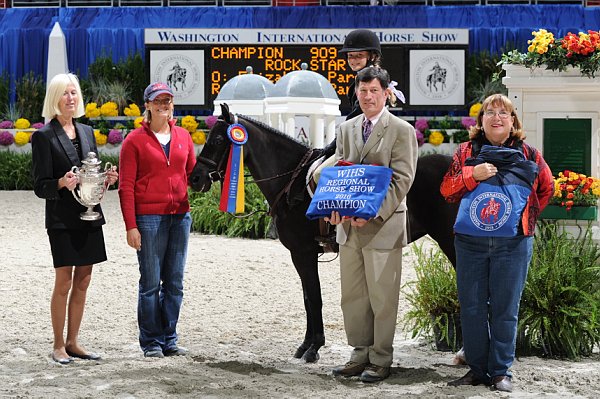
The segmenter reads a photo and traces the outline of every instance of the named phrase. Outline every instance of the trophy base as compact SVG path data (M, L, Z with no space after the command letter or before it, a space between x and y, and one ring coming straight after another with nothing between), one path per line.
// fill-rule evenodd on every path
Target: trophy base
M87 211L80 214L80 219L86 221L93 221L101 219L101 215L99 212L91 211L89 208Z

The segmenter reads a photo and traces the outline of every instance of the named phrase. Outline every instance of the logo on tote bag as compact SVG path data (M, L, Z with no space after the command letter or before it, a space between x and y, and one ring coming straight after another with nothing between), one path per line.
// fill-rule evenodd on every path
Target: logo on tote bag
M484 231L495 231L505 224L509 218L512 212L512 204L508 196L498 192L485 192L475 198L471 204L469 211L470 218L473 224L478 228Z

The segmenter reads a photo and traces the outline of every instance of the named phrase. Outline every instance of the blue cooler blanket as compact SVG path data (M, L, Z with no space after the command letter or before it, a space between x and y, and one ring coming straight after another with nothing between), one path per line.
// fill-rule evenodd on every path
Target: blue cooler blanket
M360 165L326 167L322 170L317 188L306 213L308 219L315 219L330 216L332 211L338 211L341 216L358 217L367 219L375 217L386 195L391 181L392 171L388 166Z
M480 182L474 190L464 195L461 201L454 228L456 233L477 236L500 237L517 236L519 222L538 173L538 167L536 163L525 158L523 152L513 149L484 145L476 158L467 159L465 165L474 166L485 162L493 164L498 168L498 174L484 181Z

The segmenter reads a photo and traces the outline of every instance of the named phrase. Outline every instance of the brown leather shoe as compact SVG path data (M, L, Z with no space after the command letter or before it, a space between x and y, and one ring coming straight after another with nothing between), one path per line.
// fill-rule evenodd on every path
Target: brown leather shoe
M385 367L372 364L369 364L365 369L360 376L361 382L376 382L381 381L389 377L390 373L390 367Z
M349 377L361 375L361 374L365 369L368 363L361 363L350 361L345 364L335 367L332 371L333 376L338 376Z
M513 388L513 385L510 377L506 376L496 376L492 378L492 380L493 386L496 390L506 392L512 392Z
M490 382L482 377L477 376L474 372L470 370L469 372L462 377L458 379L451 381L446 384L449 386L456 386L469 385L473 386L482 385L482 384L487 386L491 385Z

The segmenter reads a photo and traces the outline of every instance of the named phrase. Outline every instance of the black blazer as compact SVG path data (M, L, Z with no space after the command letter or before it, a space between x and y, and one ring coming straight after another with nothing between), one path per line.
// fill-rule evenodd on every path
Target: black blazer
M76 201L72 192L65 188L57 189L58 180L74 166L80 167L82 163L76 150L61 125L56 119L52 119L49 123L33 134L31 139L32 149L32 171L34 183L34 191L37 196L46 200L45 213L45 225L47 229L85 229L103 225L105 222L104 217L96 221L82 221L78 215L88 209ZM75 122L76 133L79 139L83 156L92 151L98 153L92 127ZM93 210L102 213L99 204Z

